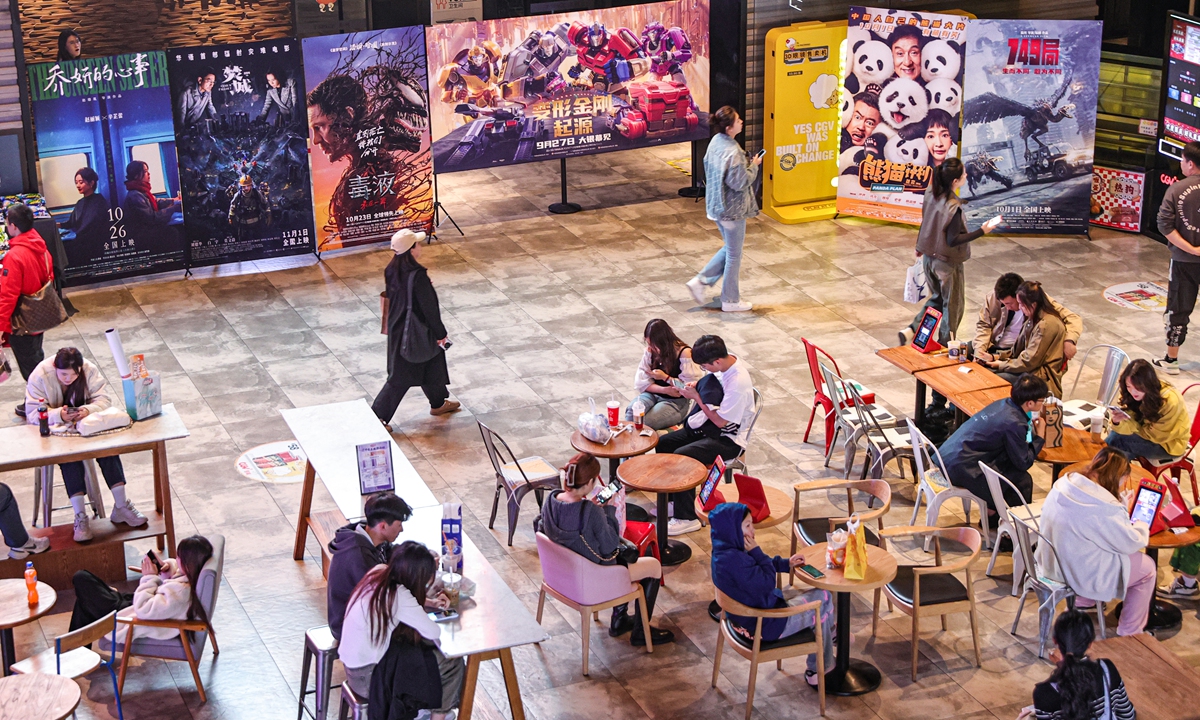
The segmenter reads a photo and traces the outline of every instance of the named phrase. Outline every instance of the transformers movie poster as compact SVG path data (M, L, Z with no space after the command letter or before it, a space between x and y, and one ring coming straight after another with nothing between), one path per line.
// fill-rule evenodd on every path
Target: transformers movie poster
M258 259L313 251L315 237L306 139L307 131L300 44L297 39L281 39L247 44L171 49L167 54L190 264L194 266Z
M850 7L845 64L840 95L840 137L838 163L837 212L919 225L925 193L930 184L934 168L950 157L957 157L963 80L963 44L966 38L967 18L959 16L854 6Z
M303 39L314 207L319 251L388 240L400 228L431 232L433 216L432 173L424 28L409 27Z
M668 2L580 12L433 26L427 29L434 163L442 173L704 139L708 137L709 21L708 0L676 0Z
M31 65L27 69L37 141L39 185L49 212L60 227L68 262L63 281L68 286L182 268L186 264L179 182L166 57L161 51Z
M996 215L1004 216L999 232L1086 233L1090 215L1102 24L1098 21L1030 20L974 20L970 23L967 46L967 69L963 107L962 161L966 167L968 185L961 191L967 228L974 229Z

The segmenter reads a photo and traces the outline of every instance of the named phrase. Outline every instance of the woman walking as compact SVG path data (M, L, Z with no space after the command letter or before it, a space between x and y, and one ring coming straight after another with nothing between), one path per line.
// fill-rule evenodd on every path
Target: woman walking
M372 410L391 432L390 421L408 389L419 385L430 402L430 414L437 416L457 411L461 406L459 402L449 399L449 381L445 350L449 343L445 327L441 319L437 296L426 270L419 262L424 234L402 229L393 236L391 246L396 255L385 269L387 307L386 328L388 336L387 380L372 404ZM415 363L404 358L402 348L411 297L415 317L428 328L438 347L430 359Z
M723 312L743 312L751 310L752 303L741 302L738 281L747 220L759 214L753 188L762 160L761 153L750 159L735 138L742 130L744 124L734 107L724 106L710 116L710 124L714 132L704 159L706 188L706 208L708 218L716 222L723 239L723 246L700 272L686 284L697 303L704 303L702 287L714 285L723 278L721 298Z

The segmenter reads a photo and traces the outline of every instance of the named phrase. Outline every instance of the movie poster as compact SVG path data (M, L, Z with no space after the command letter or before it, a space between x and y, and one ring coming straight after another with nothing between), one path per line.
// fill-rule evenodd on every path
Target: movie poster
M933 169L949 157L957 157L963 81L963 45L966 35L966 17L851 6L847 39L847 58L840 99L841 121L837 210L841 213L911 224L920 224L924 193L930 184Z
M433 206L427 81L424 30L421 26L303 39L314 204L319 251L388 240L398 229L432 232Z
M179 182L166 57L162 52L148 52L28 66L28 78L36 131L39 184L49 212L60 225L69 263L63 275L66 286L181 268L186 264Z
M311 252L315 241L307 150L307 131L300 43L293 38L246 44L176 49L167 51L190 265L205 265Z
M669 2L569 13L434 26L427 29L432 101L433 162L440 173L690 141L708 137L709 67L709 0L676 0Z
M1030 20L975 20L970 23L964 100L962 156L969 182L961 195L971 201L963 208L968 227L974 229L993 216L1003 215L999 233L1086 233L1090 211L1102 24L1098 21Z

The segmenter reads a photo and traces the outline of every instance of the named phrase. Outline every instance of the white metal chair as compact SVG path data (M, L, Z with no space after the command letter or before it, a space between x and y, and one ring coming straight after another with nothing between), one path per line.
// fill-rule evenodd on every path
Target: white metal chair
M1026 503L1015 485L1007 478L981 461L979 465L987 480L991 496L998 513L996 535L990 560L985 574L991 576L999 549L1001 535L1007 535L1014 544L1012 596L1017 596L1022 585L1025 573L1025 566L1022 556L1015 551L1015 537L1009 515L1014 510L1008 506L1002 485L1007 484L1022 501L1019 511L1022 517L1031 522L1034 528L1038 527L1037 521L1041 513L1042 502Z
M753 391L754 405L754 413L747 428L746 439L746 446L741 448L737 457L726 462L725 478L725 482L731 482L735 469L744 474L748 474L747 466L745 462L746 452L753 434L753 430L758 418L762 411L763 405L762 395L758 389L754 387Z
M559 471L541 456L532 456L518 460L503 438L482 423L477 421L481 434L495 473L496 487L488 528L493 530L498 508L498 504L501 492L506 493L508 521L507 544L511 547L517 524L522 498L532 491L541 508L544 491L560 488Z
M1064 417L1069 420L1072 427L1081 428L1081 418L1090 417L1093 411L1110 404L1117 393L1120 375L1124 366L1129 362L1129 357L1121 348L1106 344L1099 344L1088 348L1079 364L1068 398L1064 403ZM1075 398L1075 391L1090 354L1098 348L1107 348L1108 352L1104 364L1096 397L1092 400Z
M980 516L980 524L984 548L988 547L989 538L987 508L985 501L967 490L950 485L948 473L938 450L916 426L913 419L907 419L910 436L913 440L914 453L913 457L917 473L918 486L910 525L916 525L922 501L926 503L925 526L937 526L941 507L947 500L956 499L961 500L968 525L970 525L971 505L977 506ZM929 544L929 537L926 537L926 551Z
M857 450L857 441L867 433L868 428L863 426L848 390L849 385L830 367L822 360L818 360L818 366L836 408L834 416L834 435L826 454L825 467L829 466L838 436L844 434L843 448L844 460L843 477L848 479ZM897 419L885 409L876 404L864 406L864 410L874 418L881 426L893 425Z

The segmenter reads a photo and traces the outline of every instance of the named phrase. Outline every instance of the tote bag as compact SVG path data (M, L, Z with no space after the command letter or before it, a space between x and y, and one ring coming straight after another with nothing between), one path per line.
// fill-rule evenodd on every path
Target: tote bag
M413 304L413 296L414 272L409 275L407 286L407 313L403 328L400 349L400 353L403 359L414 364L423 364L432 359L441 349L428 326L418 315Z

